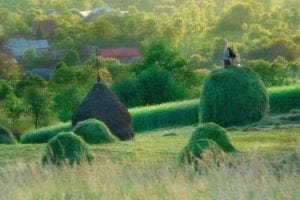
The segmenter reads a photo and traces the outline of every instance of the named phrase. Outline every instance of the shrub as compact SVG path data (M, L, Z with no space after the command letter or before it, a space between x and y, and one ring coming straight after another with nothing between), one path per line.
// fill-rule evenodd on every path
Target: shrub
M75 164L79 164L85 161L91 162L93 159L93 157L89 151L85 142L78 136L71 132L64 132L59 134L50 140L46 148L46 150L45 154L42 159L42 163L45 164L51 164L72 166L75 162Z
M166 102L183 99L186 94L186 93L185 89L175 82L175 81L169 72L158 67L152 67L150 68L145 70L139 74L137 78L141 89L142 98L143 102L144 105L151 104L156 104Z
M116 141L116 139L111 133L107 126L101 121L94 119L87 119L87 120L80 122L76 125L74 129L74 133L82 137L84 141L90 144L108 143Z
M0 144L15 144L16 142L16 140L12 133L7 129L1 125L0 126Z
M200 114L202 122L213 122L225 127L236 125L244 125L253 122L258 121L265 116L268 110L269 102L266 89L263 83L255 72L249 68L241 67L242 68L234 67L227 69L214 70L207 78L204 83L200 100L200 105L201 109Z
M25 132L24 135L21 136L20 143L25 144L29 144L29 143L33 144L34 143L46 143L52 138L58 134L58 133L63 132L71 131L72 129L71 124L69 123L63 123L65 124L54 125L56 126L51 126L39 129L33 131Z
M133 75L128 75L130 76L125 76L120 78L112 84L112 89L117 95L120 99L122 103L123 103L128 107L132 107L137 106L142 104L141 94L141 90L140 90L137 78Z
M193 133L189 141L189 143L192 143L200 139L208 139L212 140L221 147L224 152L233 152L236 150L235 149L231 143L225 129L224 129L218 125L213 123L207 123L199 125Z
M179 159L180 163L193 165L195 170L199 171L206 165L213 162L219 162L219 161L222 156L222 151L219 147L213 140L207 139L199 139L201 140L196 140L192 142L187 144L182 150L180 154Z

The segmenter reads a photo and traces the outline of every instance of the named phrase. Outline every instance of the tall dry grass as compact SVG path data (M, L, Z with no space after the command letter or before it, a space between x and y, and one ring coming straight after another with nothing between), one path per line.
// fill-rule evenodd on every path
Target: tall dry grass
M246 199L296 199L300 196L299 188L300 184L299 177L299 163L295 163L295 160L286 159L285 164L281 162L282 158L267 159L254 153L250 155L240 155L228 157L218 165L211 163L202 174L194 172L192 167L179 167L178 164L171 160L162 162L161 165L151 163L141 166L126 166L112 163L108 160L95 163L91 166L79 166L72 168L68 168L42 167L38 165L27 165L21 164L14 169L5 168L0 170L0 199L41 199L45 200L50 199L132 199L140 200L154 199L176 199L180 200L191 199L218 199L227 200L237 199L241 200Z

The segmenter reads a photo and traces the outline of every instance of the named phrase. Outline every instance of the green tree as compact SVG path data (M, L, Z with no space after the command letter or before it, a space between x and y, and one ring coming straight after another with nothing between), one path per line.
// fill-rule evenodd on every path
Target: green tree
M37 129L40 123L41 119L47 115L48 113L48 109L50 101L49 96L46 92L45 90L42 90L36 87L28 87L30 88L26 88L23 95L24 101L27 108L27 112L31 115L32 115L35 128L36 129Z
M78 64L80 61L79 53L75 50L74 49L70 49L66 54L63 59L64 62L69 66Z
M63 62L59 62L56 66L55 70L51 78L51 83L54 84L58 84L65 85L70 84L74 82L76 82L75 73L75 69L73 69L69 67Z
M75 85L71 85L73 86L67 86L65 87L61 90L56 93L53 99L53 108L56 113L58 117L61 121L66 122L70 120L72 116L74 111L80 103L83 97L82 91Z
M37 67L40 67L45 60L45 57L42 55L38 55L35 48L29 48L27 49L26 49L22 58L24 64L24 68L27 70L29 70L33 69Z
M186 91L180 85L176 84L169 71L164 70L157 67L152 67L142 72L137 78L141 89L142 97L142 98L144 105L151 104L159 104L159 103L171 101L183 99L185 95Z
M149 48L148 48L144 57L144 65L147 66L157 66L162 68L163 69L170 71L180 68L186 65L187 65L187 61L176 51L168 47L161 42L159 40L158 42L154 42L150 44Z
M0 80L0 100L2 100L6 98L6 96L10 94L10 92L11 94L13 90L12 89L9 85L6 80Z
M253 23L254 17L255 17L253 7L246 3L238 3L234 5L230 8L230 9L224 12L221 16L218 22L217 21L216 29L220 31L236 31L242 30L243 23L244 24L249 24Z
M4 99L3 106L7 115L12 121L12 125L14 126L20 117L24 114L25 114L25 110L26 110L24 105L22 101L16 97L13 93L11 93Z

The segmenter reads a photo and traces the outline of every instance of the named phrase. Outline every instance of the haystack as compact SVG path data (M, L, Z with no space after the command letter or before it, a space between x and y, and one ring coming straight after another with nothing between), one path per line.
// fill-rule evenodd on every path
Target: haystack
M72 117L72 122L73 128L78 123L87 119L94 118L99 120L105 123L110 130L112 134L122 140L128 140L133 138L134 136L133 130L131 126L131 117L128 111L124 105L120 101L118 97L102 83L100 82L95 84L83 101L75 111Z

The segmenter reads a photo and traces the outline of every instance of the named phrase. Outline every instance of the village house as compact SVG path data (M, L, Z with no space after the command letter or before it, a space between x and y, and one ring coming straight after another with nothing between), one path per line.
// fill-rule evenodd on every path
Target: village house
M23 56L26 49L29 48L35 48L38 54L47 54L49 50L50 47L47 40L27 40L24 38L10 38L9 40L8 38L7 44L5 48L9 50L13 56L17 58L17 59L22 57Z
M122 63L130 63L140 61L142 60L141 54L137 48L112 48L110 49L102 49L98 52L98 56L104 58L113 58L117 59Z

